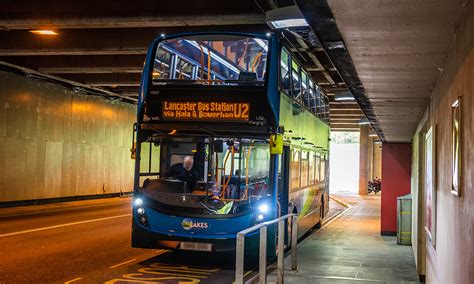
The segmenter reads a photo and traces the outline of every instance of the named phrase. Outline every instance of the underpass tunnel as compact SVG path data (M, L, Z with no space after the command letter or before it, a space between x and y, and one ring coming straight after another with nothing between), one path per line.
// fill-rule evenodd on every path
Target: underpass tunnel
M289 270L290 256L285 256L285 281L289 283L377 282L412 283L474 283L473 217L472 111L474 56L474 3L469 0L390 1L310 0L275 0L168 2L152 1L112 3L108 1L36 2L18 0L0 7L0 243L0 283L117 283L169 281L173 283L232 283L235 279L237 232L290 213L297 214L298 271ZM277 255L277 227L269 227L267 238L267 281L277 282L279 269L272 258ZM259 241L257 232L246 239L245 256L257 257ZM245 262L244 277L249 283L258 281L258 263ZM289 248L293 228L285 226L285 247Z

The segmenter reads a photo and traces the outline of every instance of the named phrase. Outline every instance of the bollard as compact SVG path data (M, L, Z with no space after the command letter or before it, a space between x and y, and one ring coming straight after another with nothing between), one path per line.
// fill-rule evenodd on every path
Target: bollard
M284 279L284 232L285 220L282 220L278 222L278 243L277 264L277 283L279 284L283 284L284 282L283 277Z
M267 244L266 246L267 238L267 227L265 226L260 228L260 241L259 248L260 252L259 261L259 283L262 284L266 284L266 261L267 253L266 255Z
M259 230L260 235L259 254L259 283L266 284L266 273L267 241L267 236L268 226L273 224L278 223L278 227L277 231L278 235L277 246L277 283L283 284L284 280L284 250L285 226L291 217L292 222L291 228L292 226L291 241L292 239L291 252L292 270L297 270L297 249L296 251L297 244L297 215L293 214L289 214L273 220L262 223L241 231L237 233L236 244L236 258L235 281L236 284L244 284L244 256L245 236L254 231Z
M298 217L297 216L293 216L292 218L291 245L291 269L293 270L297 270L297 219Z
M245 235L241 234L237 234L236 254L236 258L235 281L236 284L243 284L244 264L244 249Z

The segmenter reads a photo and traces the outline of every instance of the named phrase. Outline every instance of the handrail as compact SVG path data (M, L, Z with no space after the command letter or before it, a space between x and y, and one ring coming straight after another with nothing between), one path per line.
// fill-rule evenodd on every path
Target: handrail
M247 155L246 154L245 160L245 168L246 166L245 172L246 170L245 177L246 185L245 189L244 198L245 200L248 196L249 182L249 174L248 176L249 170L249 164L250 156L253 145L251 144L250 144Z
M241 231L237 233L236 248L236 258L235 281L236 284L244 284L244 258L245 236L250 233L260 229L259 256L259 283L261 284L266 283L266 272L267 226L278 223L277 267L277 283L283 284L284 270L284 238L285 220L292 218L291 241L291 262L292 270L297 270L297 257L296 253L297 237L297 214L292 213L285 215L273 220L261 223Z

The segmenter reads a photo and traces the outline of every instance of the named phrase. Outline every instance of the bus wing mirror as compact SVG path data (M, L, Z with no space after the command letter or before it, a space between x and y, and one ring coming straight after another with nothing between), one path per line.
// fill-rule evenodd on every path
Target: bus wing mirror
M282 154L283 152L283 136L280 134L270 135L270 153L273 154Z

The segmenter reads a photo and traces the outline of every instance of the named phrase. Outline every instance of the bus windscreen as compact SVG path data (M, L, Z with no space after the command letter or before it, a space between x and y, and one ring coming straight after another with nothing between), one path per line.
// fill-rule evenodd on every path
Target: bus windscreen
M222 35L211 34L207 35L194 35L162 40L159 44L155 55L154 66L152 73L153 84L164 84L171 81L175 82L220 85L259 84L264 84L268 49L268 41L264 39L235 35Z

